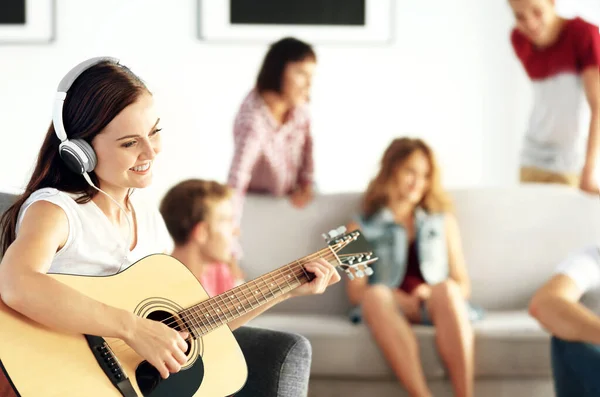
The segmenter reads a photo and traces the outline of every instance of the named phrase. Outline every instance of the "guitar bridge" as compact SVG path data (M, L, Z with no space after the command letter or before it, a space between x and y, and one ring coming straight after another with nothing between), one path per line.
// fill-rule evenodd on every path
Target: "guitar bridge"
M110 347L102 337L88 335L84 335L96 360L113 385L119 390L124 397L137 397L137 394L133 388L129 379L123 370L117 358Z

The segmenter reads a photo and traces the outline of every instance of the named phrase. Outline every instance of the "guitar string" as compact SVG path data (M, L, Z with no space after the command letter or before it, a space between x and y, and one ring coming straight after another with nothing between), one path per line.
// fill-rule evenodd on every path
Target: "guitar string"
M307 256L267 273L236 288L247 286L250 284L256 284L268 276L272 278L274 274L284 272L287 267L287 271L300 269L303 271L298 274L307 273L302 268L305 264L317 257L323 257L320 255L324 252L331 252L330 248L325 248L317 252ZM181 315L195 315L199 305L206 305L210 299L215 300L224 293L208 299L183 310L177 314L181 317ZM176 324L178 321L178 317L174 316L170 316L160 321L166 325L170 326ZM341 257L355 256L360 254L347 254L345 255L341 255ZM281 281L281 275L277 275L277 282ZM270 290L267 284L267 292L271 291ZM262 292L262 286L258 289ZM247 298L246 303L251 302ZM194 309L194 313L190 312Z
M189 323L196 323L197 327L194 327L188 331L192 338L194 328L202 331L202 328L206 328L206 332L201 332L202 334L206 334L219 327L218 322L221 322L218 314L210 317L214 319L204 324L201 324L205 321L200 317L194 318L194 313L183 313L200 305L206 306L206 304L215 299L223 294L208 299L180 312L179 317L185 319L183 320ZM287 265L293 269L293 274L298 281L298 276L302 277L307 275L303 265L309 262L302 263L299 261L309 261L317 257L322 258L319 254L321 251L325 251L325 249L296 261L292 264ZM132 350L128 344L121 340L120 340L112 344L111 348L115 354L123 353L128 350ZM244 295L243 300L239 299L239 292L237 297L246 308L246 314L249 310L247 308L248 306L253 307L249 298L247 298L245 293L240 289ZM169 316L169 317L160 322L170 326L179 322L177 317L173 316ZM249 284L257 284L258 281L273 272L271 272L236 288L239 288ZM262 286L257 289L266 297L264 298L268 303L268 299L262 290ZM219 317L219 321L214 321L215 317ZM260 306L261 305L257 298L254 298ZM214 307L207 310L208 311L214 311ZM275 295L270 291L266 291L271 293L274 299ZM216 326L214 328L210 328L211 324ZM302 285L301 283L294 288L296 288ZM117 348L125 347L122 349L117 350ZM206 310L206 307L201 308Z
M222 322L221 315L225 318L225 324L228 320L227 315L221 308L217 299L224 303L224 293L192 306L179 312L177 317L172 315L159 322L169 326L176 325L180 319L188 323L197 323L195 327L187 327L191 337L194 337L194 330L200 330L199 334L205 334L213 330L212 326L219 327L218 322ZM250 287L256 287L259 281L265 282L266 290L275 299L275 295L264 280L269 275L275 282L280 291L283 284L282 280L288 284L285 275L293 274L296 280L299 284L290 289L290 291L302 285L298 277L308 276L303 266L316 257L321 257L322 252L328 252L325 259L329 260L336 259L331 247L326 248L307 256L287 265L287 271L285 266L270 272L241 286L237 287L239 290L234 292L235 298L242 304L244 312L248 312L248 305L253 308L251 299L247 298L245 291L241 288L245 287L250 292ZM215 321L215 316L210 316L206 323L197 313L203 309L208 309L208 305L212 306L213 300L221 314L217 313L218 321ZM123 341L120 341L113 344L112 348L115 348L127 345L127 350L131 348ZM267 299L262 286L254 289L255 293L260 292ZM228 308L230 315L234 312L229 305L225 303L226 308ZM342 246L338 251L350 242L345 240L346 244L337 243ZM345 255L339 255L337 258L354 256L347 254ZM262 305L257 297L254 297L259 307ZM241 300L239 295L240 291L244 295ZM206 328L207 332L203 332L202 328ZM281 273L284 273L283 278ZM234 313L233 317L236 317Z

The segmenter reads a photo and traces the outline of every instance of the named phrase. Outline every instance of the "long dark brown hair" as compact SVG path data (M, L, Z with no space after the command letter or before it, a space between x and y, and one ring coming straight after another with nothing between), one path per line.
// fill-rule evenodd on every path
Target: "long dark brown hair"
M390 180L394 176L398 169L408 157L416 151L420 151L428 158L430 165L430 174L429 187L418 205L430 213L452 211L452 203L442 187L440 171L438 164L432 149L421 139L415 138L401 137L393 140L385 151L381 161L380 168L375 178L371 181L363 198L362 208L365 216L370 217L382 208L388 204L388 188Z
M63 108L63 123L69 139L83 139L89 143L125 108L136 101L144 93L150 93L143 81L123 65L109 61L104 61L89 68L78 77L69 89ZM33 192L39 189L50 187L66 192L82 194L77 201L81 203L89 202L98 192L86 183L83 177L72 172L61 159L58 152L60 142L51 123L39 152L34 170L24 192L8 210L0 217L0 252L5 253L16 237L16 225L21 207ZM89 175L94 183L99 183L93 170Z

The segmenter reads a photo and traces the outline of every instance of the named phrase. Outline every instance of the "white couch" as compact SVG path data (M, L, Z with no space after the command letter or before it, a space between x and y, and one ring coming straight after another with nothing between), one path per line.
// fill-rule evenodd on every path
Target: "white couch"
M482 188L450 191L454 200L470 276L472 280L472 300L487 309L487 318L476 324L475 395L484 397L553 396L549 351L549 337L527 313L527 304L534 291L548 278L557 263L572 250L600 241L600 201L596 198L562 186L533 184L509 188ZM352 396L393 396L406 395L381 355L365 326L351 324L345 316L349 307L345 296L344 281L331 288L323 295L292 299L274 308L253 321L251 325L295 332L305 335L312 342L313 354L310 395L317 397ZM346 222L359 204L359 194L320 195L307 209L295 210L286 200L259 196L249 196L246 202L242 224L243 266L249 277L253 278L324 247L321 234ZM436 352L433 328L416 326L425 374L435 396L452 396L446 372Z

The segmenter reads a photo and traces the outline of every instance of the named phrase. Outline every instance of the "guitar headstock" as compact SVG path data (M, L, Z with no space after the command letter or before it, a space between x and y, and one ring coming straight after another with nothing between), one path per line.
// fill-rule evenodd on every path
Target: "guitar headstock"
M373 269L367 265L376 261L378 258L374 256L367 241L359 230L346 233L346 229L343 225L322 235L329 247L333 252L338 262L337 267L346 273L350 280L359 277L369 276L373 274Z

